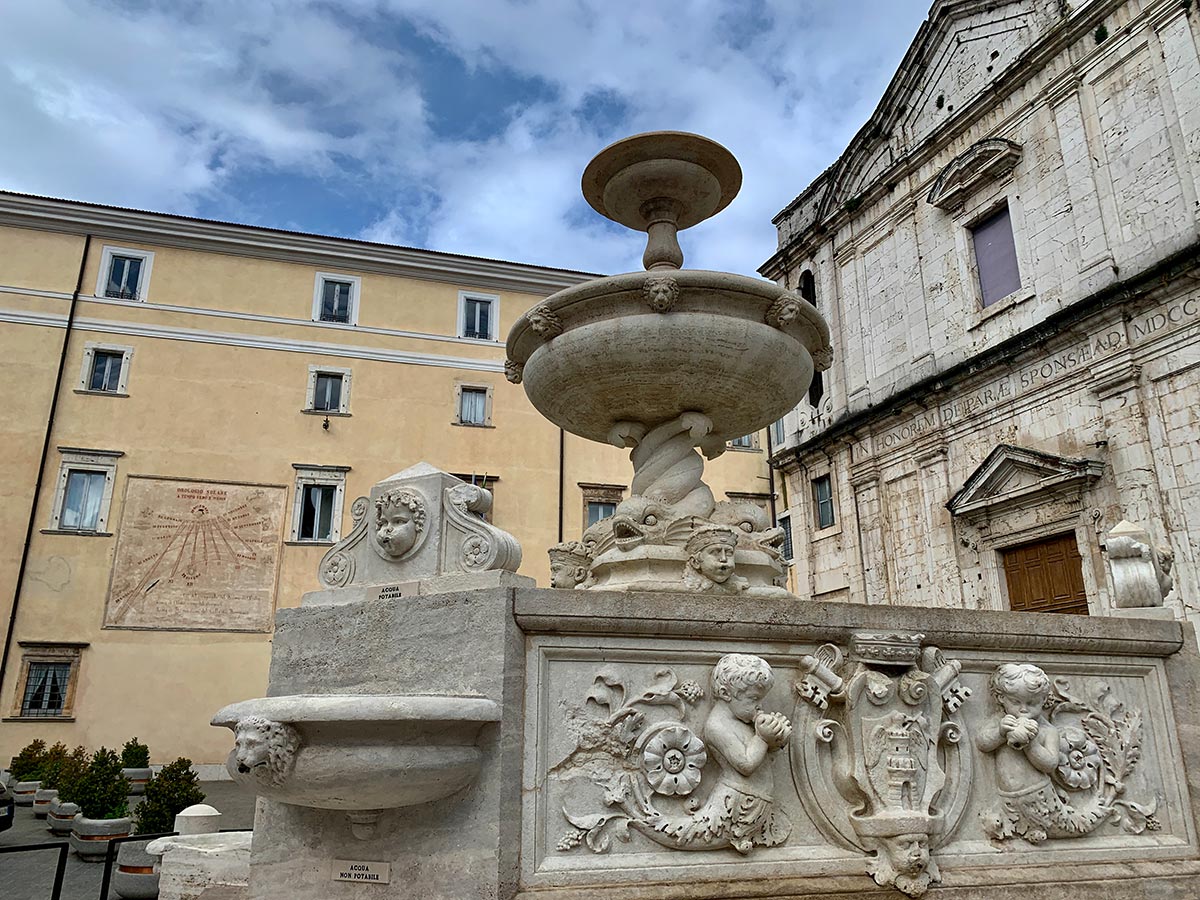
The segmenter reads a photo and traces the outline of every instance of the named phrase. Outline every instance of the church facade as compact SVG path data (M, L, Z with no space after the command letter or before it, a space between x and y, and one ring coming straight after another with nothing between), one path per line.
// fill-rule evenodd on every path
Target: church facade
M778 250L759 271L814 302L831 323L836 360L802 405L772 429L772 460L781 478L793 537L793 576L799 594L854 602L1108 614L1114 605L1105 557L1106 534L1124 519L1145 530L1175 582L1165 604L1179 617L1200 617L1200 58L1200 9L1180 0L1017 0L936 2L873 115L840 158L777 216Z

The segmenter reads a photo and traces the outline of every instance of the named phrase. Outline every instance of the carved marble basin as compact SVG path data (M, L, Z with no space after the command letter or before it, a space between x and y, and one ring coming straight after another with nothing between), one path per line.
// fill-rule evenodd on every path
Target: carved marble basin
M233 729L236 743L225 764L234 780L271 799L299 806L348 811L374 811L404 807L442 799L473 783L482 759L477 743L483 726L500 720L500 706L486 698L424 695L407 696L299 695L248 700L229 705L216 714L211 724ZM357 819L352 815L351 822L368 823L371 817Z
M580 437L608 443L613 427L622 422L658 423L690 411L702 412L712 420L712 440L723 441L749 434L778 419L802 401L815 369L829 368L831 353L828 326L814 306L768 281L726 273L684 269L631 273L593 280L556 293L518 319L508 336L509 377L521 380L532 403L546 418Z

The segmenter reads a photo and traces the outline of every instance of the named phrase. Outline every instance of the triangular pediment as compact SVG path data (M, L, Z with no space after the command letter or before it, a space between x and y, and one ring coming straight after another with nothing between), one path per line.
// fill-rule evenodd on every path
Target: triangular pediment
M897 160L906 155L959 110L972 102L1063 20L1058 0L937 0L919 30L876 110L829 172L815 218L819 222L844 205L853 203Z
M1103 463L1093 460L1067 458L1002 443L995 448L966 481L964 485L946 504L953 515L969 517L984 514L1014 505L1028 505L1035 502L1038 494L1057 495L1079 492L1103 473Z

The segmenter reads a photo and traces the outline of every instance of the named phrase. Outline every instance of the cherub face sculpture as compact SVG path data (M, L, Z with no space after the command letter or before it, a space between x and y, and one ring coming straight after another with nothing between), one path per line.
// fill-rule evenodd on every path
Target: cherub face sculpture
M1049 680L1044 671L1034 665L1010 663L998 667L991 678L990 687L992 694L1007 715L1036 719L1041 715L1051 687Z
M575 541L569 541L554 546L549 549L551 580L551 587L559 589L573 589L585 579L587 575L589 561L582 543Z
M737 543L736 533L732 528L718 526L701 529L688 543L687 548L690 554L688 565L714 584L725 584L733 574L735 565L734 551Z
M376 530L375 537L377 544L386 556L395 559L400 558L412 550L424 529L426 516L424 504L414 492L403 488L384 492L376 501Z
M882 839L883 848L897 874L915 877L924 872L930 861L928 845L929 840L928 835L919 833L899 835Z
M774 676L768 664L759 657L743 654L728 654L719 660L712 673L711 678L714 694L717 699L726 703L734 717L747 724L752 724L761 711L761 701L772 685Z

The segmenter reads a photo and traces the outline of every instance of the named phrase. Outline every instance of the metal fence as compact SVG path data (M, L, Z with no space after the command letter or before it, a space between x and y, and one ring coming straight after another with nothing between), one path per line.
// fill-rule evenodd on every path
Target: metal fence
M52 850L58 850L58 856L50 900L60 900L65 874L69 845L68 841L57 841L38 844L33 844L9 846L0 846L0 854Z

